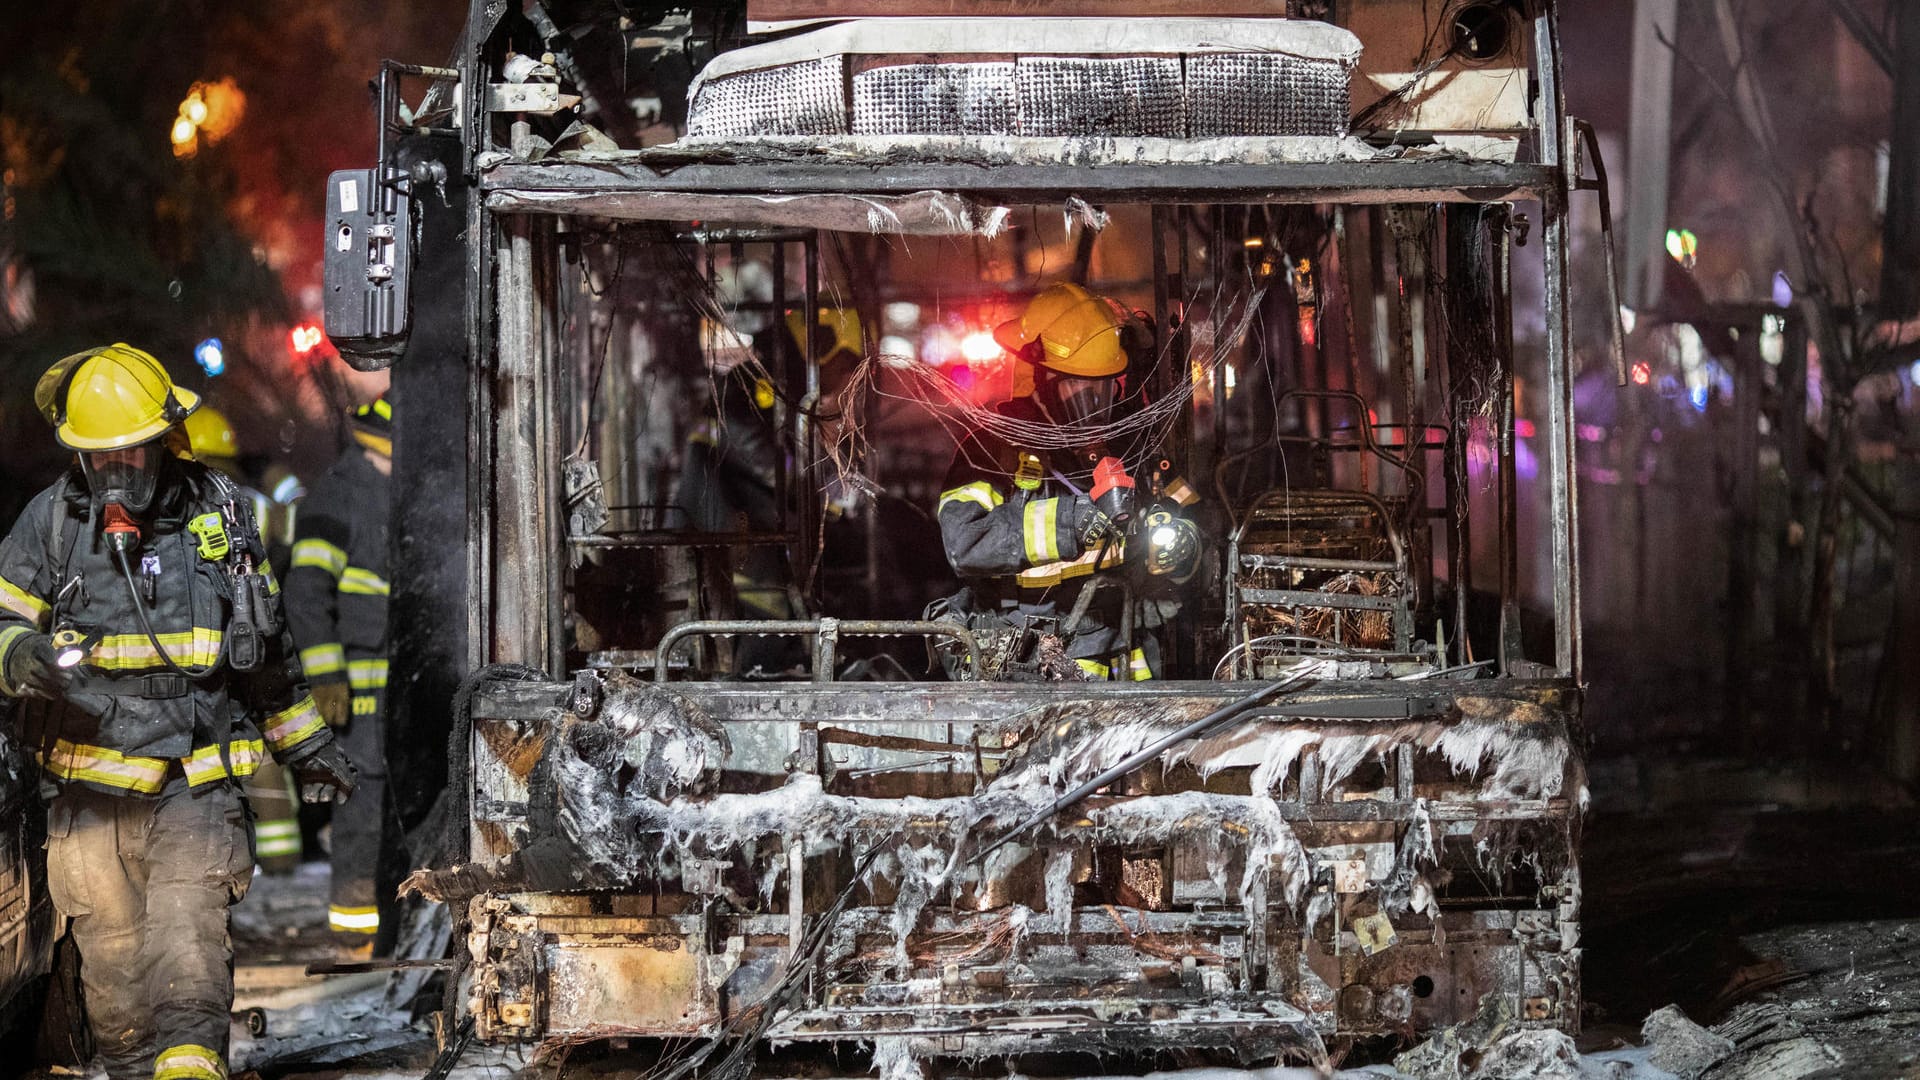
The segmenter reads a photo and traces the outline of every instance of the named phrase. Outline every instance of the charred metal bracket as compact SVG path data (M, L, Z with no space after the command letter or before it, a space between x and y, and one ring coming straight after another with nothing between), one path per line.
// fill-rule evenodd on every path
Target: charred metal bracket
M489 85L486 101L487 111L498 113L523 113L539 115L551 115L569 110L580 102L579 96L563 94L558 83L530 83L497 83Z
M569 696L568 707L573 714L584 719L592 716L598 711L603 695L603 685L599 674L591 669L577 673Z

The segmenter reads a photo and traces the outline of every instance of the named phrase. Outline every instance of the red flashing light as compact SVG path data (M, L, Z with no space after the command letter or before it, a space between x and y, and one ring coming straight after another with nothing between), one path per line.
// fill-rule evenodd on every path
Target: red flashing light
M967 334L960 342L960 353L967 362L974 365L989 363L999 358L1004 351L990 331L978 330Z
M1631 371L1632 381L1637 385L1644 386L1649 384L1651 376L1650 365L1644 361L1640 361L1633 364Z
M294 353L301 355L309 354L318 347L324 339L324 335L319 327L311 323L304 323L293 328L289 334L290 345Z
M1525 419L1519 419L1515 421L1516 434L1521 438L1533 438L1536 432L1535 424L1531 420Z

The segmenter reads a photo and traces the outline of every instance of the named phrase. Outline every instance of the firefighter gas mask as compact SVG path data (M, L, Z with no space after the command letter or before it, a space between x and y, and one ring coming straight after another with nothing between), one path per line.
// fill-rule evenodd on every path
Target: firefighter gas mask
M96 508L116 503L132 514L142 514L151 507L157 487L164 450L158 440L126 448L83 452L78 456Z
M1078 424L1107 421L1118 398L1121 380L1117 377L1078 377L1062 375L1041 369L1044 373L1037 390L1043 395L1045 409L1057 423Z

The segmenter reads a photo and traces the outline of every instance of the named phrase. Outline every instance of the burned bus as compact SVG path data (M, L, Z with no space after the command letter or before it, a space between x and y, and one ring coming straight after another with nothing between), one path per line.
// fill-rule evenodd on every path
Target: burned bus
M448 768L464 849L407 882L456 916L458 1018L481 1040L650 1047L660 1070L994 1071L1334 1061L1358 1043L1402 1043L1477 1015L1574 1031L1580 1020L1581 667L1570 382L1567 205L1596 161L1563 110L1553 6L1525 0L1047 4L760 0L729 9L478 1L450 67L384 66L380 163L332 181L328 332L350 360L395 369L400 484L435 495L396 556L396 618L430 625L464 675ZM1195 494L1200 568L1154 612L1111 576L1161 646L1152 679L1088 678L1032 659L1062 628L1029 623L1009 635L936 614L956 587L934 515L958 440L1012 392L1019 373L992 330L1062 280L1137 312L1130 470ZM1520 584L1540 551L1552 558L1545 596ZM1083 566L1057 587L1093 590L1108 572Z

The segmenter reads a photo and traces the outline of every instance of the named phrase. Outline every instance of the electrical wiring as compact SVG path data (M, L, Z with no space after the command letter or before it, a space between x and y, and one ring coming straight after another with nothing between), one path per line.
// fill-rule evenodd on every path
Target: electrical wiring
M843 422L836 440L824 449L842 480L865 488L858 464L867 450L863 405L868 396L914 402L928 407L951 432L980 432L1032 450L1071 451L1093 446L1116 447L1131 471L1157 452L1186 410L1198 384L1210 383L1213 371L1239 349L1258 314L1265 287L1251 287L1220 302L1216 296L1215 312L1221 329L1203 356L1183 366L1175 391L1110 420L1067 423L1028 420L1010 416L976 402L969 390L940 368L898 356L876 355L863 360L842 392ZM1174 362L1171 340L1156 357L1156 366ZM957 437L964 450L968 441Z

